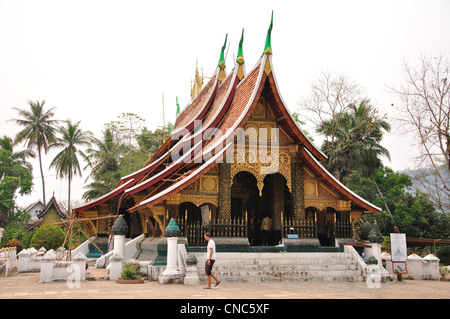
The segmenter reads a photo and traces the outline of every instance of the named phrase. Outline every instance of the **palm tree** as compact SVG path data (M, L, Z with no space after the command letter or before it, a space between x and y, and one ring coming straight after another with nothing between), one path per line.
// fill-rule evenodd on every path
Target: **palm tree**
M107 126L103 132L103 139L94 138L93 143L96 148L91 148L86 151L90 158L91 173L88 179L90 178L94 181L86 186L87 191L83 194L82 198L86 200L90 200L101 196L105 194L115 187L120 179L120 158L123 154L124 148L125 148L123 144L118 143L117 135L114 134L114 127Z
M44 206L46 204L44 176L42 166L42 151L47 154L50 145L55 142L55 135L56 125L60 121L53 119L55 108L52 108L45 112L44 111L45 100L40 102L39 101L33 102L29 99L28 103L31 108L29 110L14 108L13 109L17 110L22 118L20 119L13 119L17 125L24 127L16 136L14 140L14 144L18 144L25 141L28 150L37 149L38 153L39 162L42 181L43 195Z
M78 159L78 153L86 161L89 163L89 158L79 147L90 147L92 142L93 136L90 131L83 131L80 127L80 121L74 124L70 120L66 120L66 126L59 127L59 132L61 135L51 147L54 148L63 148L62 151L57 154L50 164L50 168L55 168L60 178L64 178L67 177L68 181L68 213L71 214L71 183L73 176L81 175L80 163Z
M334 119L324 122L317 130L326 136L329 136L331 127L337 127L334 144L325 140L322 148L329 156L326 166L337 178L341 179L351 173L352 169L358 171L365 177L373 177L376 172L382 165L380 157L383 156L389 158L389 151L380 145L384 132L390 132L390 126L388 122L378 116L375 109L370 104L370 100L364 100L358 105L350 105L350 113L346 112L337 118L337 126Z
M390 159L390 155L387 149L380 145L384 132L390 132L390 126L388 122L378 116L375 109L370 104L370 100L363 100L358 106L354 105L351 105L353 125L352 134L351 132L353 143L349 146L352 148L350 162L350 167L361 172L364 177L373 177L378 169L382 166L381 157L383 156Z

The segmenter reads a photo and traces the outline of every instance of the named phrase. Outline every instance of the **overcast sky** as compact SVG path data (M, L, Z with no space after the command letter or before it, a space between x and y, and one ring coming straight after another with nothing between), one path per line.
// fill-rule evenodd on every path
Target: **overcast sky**
M396 100L386 91L386 86L399 86L403 79L401 71L403 61L416 65L421 55L436 56L443 52L450 53L450 1L379 1L347 1L325 0L303 1L102 1L96 0L82 1L0 0L0 135L14 136L20 128L7 120L18 117L12 107L27 108L27 100L46 100L46 108L57 107L56 118L64 120L81 121L82 128L100 136L104 124L116 119L123 112L133 112L144 118L148 127L153 130L162 124L163 93L166 121L175 122L176 95L182 108L190 101L190 83L194 75L196 59L205 76L211 76L219 60L221 46L227 32L230 45L226 61L230 70L237 51L242 28L245 28L244 55L248 71L252 68L262 53L272 10L274 10L274 22L272 34L273 64L283 99L292 112L299 111L297 101L310 93L310 83L319 77L322 69L345 74L366 89L367 95L383 115L395 116L391 105ZM395 123L391 123L393 130L382 144L391 152L391 162L385 163L396 171L412 167L409 153L414 142L410 137L396 136ZM56 151L46 156L44 163L48 200L54 191L58 201L67 199L67 181L55 179L55 172L47 168ZM18 200L20 206L42 199L39 166L35 164L33 193ZM73 182L72 199L81 199L86 174Z

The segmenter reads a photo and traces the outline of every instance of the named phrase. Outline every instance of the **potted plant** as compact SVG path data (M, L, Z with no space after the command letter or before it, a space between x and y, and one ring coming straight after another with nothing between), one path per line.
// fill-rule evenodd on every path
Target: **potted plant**
M123 268L121 275L121 277L117 279L116 280L117 283L126 284L144 283L144 279L141 276L139 269L139 264L129 263L127 263Z

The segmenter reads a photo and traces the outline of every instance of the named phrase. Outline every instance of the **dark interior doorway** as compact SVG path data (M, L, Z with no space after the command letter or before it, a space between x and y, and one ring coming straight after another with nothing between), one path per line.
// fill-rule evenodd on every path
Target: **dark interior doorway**
M281 212L287 217L292 216L292 197L287 186L286 180L280 173L271 174L267 175L264 180L264 185L261 196L257 184L257 180L254 175L248 172L242 171L234 176L231 192L231 214L232 218L242 218L247 211L248 227L248 237L251 246L259 246L263 244L262 239L262 231L261 226L265 217L268 216L272 219L272 225L268 239L268 245L271 246L277 245L281 240Z

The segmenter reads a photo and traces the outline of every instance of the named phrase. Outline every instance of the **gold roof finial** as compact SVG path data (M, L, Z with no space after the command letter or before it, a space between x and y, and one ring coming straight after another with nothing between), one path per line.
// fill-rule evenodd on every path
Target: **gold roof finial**
M202 70L202 75L200 76L198 69L198 59L196 59L196 66L195 77L193 82L193 84L191 79L191 98L194 99L198 94L202 87L203 83L203 67Z

